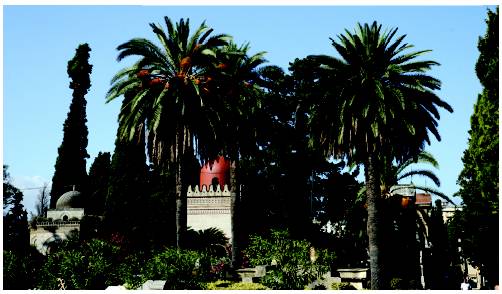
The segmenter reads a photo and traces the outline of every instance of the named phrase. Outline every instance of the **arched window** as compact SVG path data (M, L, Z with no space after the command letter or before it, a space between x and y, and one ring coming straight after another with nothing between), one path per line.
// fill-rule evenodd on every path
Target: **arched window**
M68 216L66 215L64 215L62 219L64 221L68 221Z
M216 191L217 187L219 184L219 178L217 177L213 177L212 181L211 182L212 187L213 185L213 190Z

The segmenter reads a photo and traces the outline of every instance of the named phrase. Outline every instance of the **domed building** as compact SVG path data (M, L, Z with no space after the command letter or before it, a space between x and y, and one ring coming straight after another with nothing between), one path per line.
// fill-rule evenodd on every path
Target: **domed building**
M30 244L34 245L43 254L47 253L50 243L65 240L69 236L74 234L78 235L80 231L80 222L85 214L81 199L81 193L73 188L73 190L65 193L57 200L55 209L49 209L47 212L47 219L43 221L38 221L31 226L30 233Z

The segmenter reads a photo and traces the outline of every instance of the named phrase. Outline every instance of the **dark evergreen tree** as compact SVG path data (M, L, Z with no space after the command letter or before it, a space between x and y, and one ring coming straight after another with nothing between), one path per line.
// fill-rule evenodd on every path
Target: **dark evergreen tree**
M442 205L440 200L436 200L435 205L432 209L429 224L429 240L432 244L431 253L431 258L432 264L430 265L429 276L430 284L428 285L430 289L448 289L449 285L449 281L444 278L448 275L450 260L450 253L448 241L448 235L447 228L444 222L443 217Z
M169 180L174 180L166 170L161 177L161 172L157 169L150 170L147 164L144 129L137 132L132 141L120 139L120 126L115 143L115 151L112 158L108 194L106 198L104 216L105 228L108 234L118 234L129 245L136 247L152 247L159 243L167 244L175 236L174 215L175 204L174 202L173 185L169 185ZM122 109L130 106L130 100L135 96L127 92L122 103Z
M491 286L498 284L499 270L499 218L499 105L498 91L499 81L499 12L497 7L496 12L488 11L486 34L479 39L478 46L480 53L476 66L476 73L483 87L483 92L478 97L471 120L471 127L469 134L468 148L464 151L462 160L464 167L459 176L458 181L460 188L458 194L463 200L464 207L460 218L456 219L461 223L455 227L462 229L456 233L462 241L463 253L473 264L480 267L482 275L486 277Z
M3 220L3 238L4 242L3 245L4 250L9 250L19 252L26 252L29 247L29 230L28 226L27 213L22 203L23 199L23 193L17 188L11 184L10 176L7 170L9 166L3 165L3 191L4 209L9 209Z
M68 63L67 72L71 80L69 86L73 91L72 100L67 118L64 123L63 131L64 133L62 143L58 149L58 155L55 166L55 170L52 182L50 208L54 208L59 197L64 193L70 190L72 185L75 185L77 190L82 191L85 196L87 175L86 168L86 160L89 156L86 150L88 142L88 130L86 124L87 120L86 115L86 101L85 97L91 85L90 78L92 67L89 63L89 53L91 50L88 44L81 44L76 50L76 54Z
M102 215L104 211L105 200L107 196L108 192L109 181L111 169L110 154L109 152L99 152L93 163L90 168L89 173L88 181L89 187L89 195L84 206L86 210L86 214L93 215Z
M141 137L136 140L131 142L126 142L117 138L115 144L115 150L112 158L108 194L106 198L104 213L107 230L111 233L118 233L124 235L129 235L135 227L137 216L142 213L142 205L141 200L146 198L147 194L147 169L144 140Z

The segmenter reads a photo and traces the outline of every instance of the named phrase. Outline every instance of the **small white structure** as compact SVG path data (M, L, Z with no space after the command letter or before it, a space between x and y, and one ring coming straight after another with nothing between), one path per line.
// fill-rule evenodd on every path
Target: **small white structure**
M85 214L84 212L84 208L79 208L80 204L79 203L81 195L80 191L76 191L74 186L73 190L65 193L58 199L55 209L51 209L47 211L47 217L48 221L37 222L30 230L30 244L34 245L42 254L46 254L48 250L48 244L54 241L58 241L65 240L71 234L78 234L80 231L80 221Z
M226 184L221 190L220 185L216 185L216 191L211 184L208 190L206 185L203 185L201 190L197 184L193 189L190 185L188 188L187 195L187 225L195 230L202 230L214 227L221 229L225 234L227 238L231 239L231 192Z

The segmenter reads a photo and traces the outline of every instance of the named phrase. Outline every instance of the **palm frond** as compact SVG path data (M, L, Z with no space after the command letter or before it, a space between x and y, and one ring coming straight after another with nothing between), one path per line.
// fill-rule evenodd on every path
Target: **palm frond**
M424 186L416 186L417 191L418 190L422 190L423 191L439 197L445 200L454 205L456 204L448 197L448 196L441 192L433 188Z
M399 181L409 177L418 176L424 177L429 179L434 182L436 186L440 187L440 181L438 177L432 171L428 170L412 170L398 175L397 181Z

